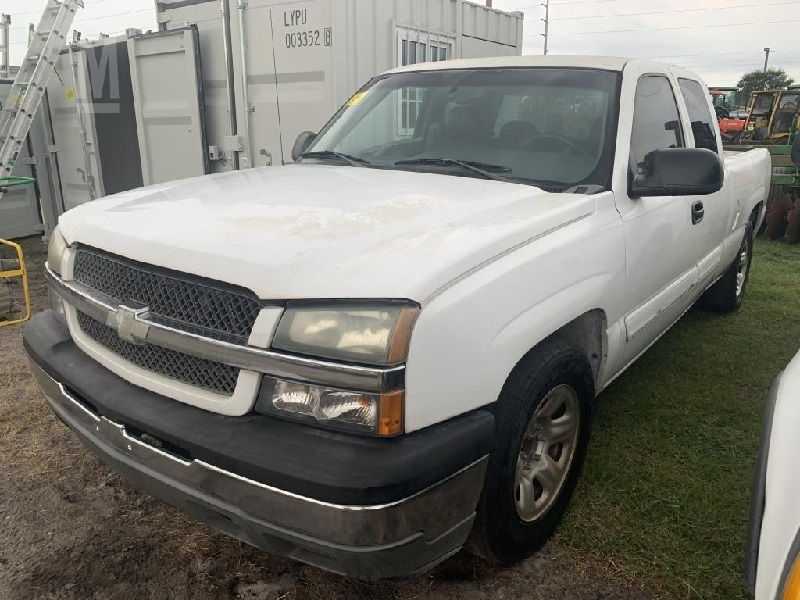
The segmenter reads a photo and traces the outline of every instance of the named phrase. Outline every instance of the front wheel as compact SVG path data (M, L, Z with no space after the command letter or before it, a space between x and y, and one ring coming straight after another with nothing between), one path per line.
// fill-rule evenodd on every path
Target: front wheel
M496 446L491 458L474 528L468 548L492 562L504 564L525 558L544 544L561 520L580 474L588 443L594 387L591 369L584 355L560 341L550 341L530 352L513 371L499 397L496 410Z
M752 226L748 223L742 243L734 261L722 277L710 288L704 294L700 300L701 308L721 313L727 313L735 311L742 305L748 281L752 261L753 243L753 235Z

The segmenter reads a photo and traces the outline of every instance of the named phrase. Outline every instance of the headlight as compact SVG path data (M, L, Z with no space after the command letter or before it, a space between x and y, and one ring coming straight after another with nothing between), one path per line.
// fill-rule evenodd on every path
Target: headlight
M418 306L399 303L368 303L349 306L331 303L326 305L288 307L279 324L272 345L274 349L316 357L381 366L397 365L406 361L413 327L419 312Z
M404 391L380 394L335 389L277 379L265 376L263 380L256 411L263 414L280 414L302 420L310 420L333 428L387 437L397 436L403 432L403 415Z
M68 247L67 243L56 226L51 235L48 247L48 255L47 262L50 269L58 275L62 275L62 261Z

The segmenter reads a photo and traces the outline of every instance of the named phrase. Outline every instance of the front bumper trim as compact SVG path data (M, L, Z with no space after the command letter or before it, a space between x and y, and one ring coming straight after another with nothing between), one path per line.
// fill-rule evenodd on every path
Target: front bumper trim
M139 487L219 529L252 545L332 571L365 579L401 576L423 571L455 553L463 546L470 532L488 463L488 456L484 456L441 481L406 498L390 503L366 505L345 505L325 502L273 487L201 461L179 456L144 441L121 424L95 412L90 403L82 401L31 359L31 369L53 411L103 460Z

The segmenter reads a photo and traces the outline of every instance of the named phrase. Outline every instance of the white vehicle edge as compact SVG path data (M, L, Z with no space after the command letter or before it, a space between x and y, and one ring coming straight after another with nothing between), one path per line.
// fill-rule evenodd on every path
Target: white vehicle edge
M746 556L745 574L749 590L756 600L795 600L800 597L800 505L797 501L800 494L800 480L797 476L796 462L800 446L798 434L800 427L800 355L799 352L772 384L765 407L763 431L754 477L753 493L751 502L750 531ZM795 140L792 151L793 162L800 167L800 135Z

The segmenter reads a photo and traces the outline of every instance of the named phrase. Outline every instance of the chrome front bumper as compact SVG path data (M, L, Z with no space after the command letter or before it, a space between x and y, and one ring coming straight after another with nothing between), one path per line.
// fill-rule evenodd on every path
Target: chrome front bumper
M156 447L129 433L124 426L94 412L90 404L74 396L32 359L31 369L53 411L103 460L139 487L225 532L257 547L332 571L365 579L403 576L424 571L455 553L463 546L470 532L487 467L488 457L481 458L442 481L400 501L377 505L342 505L319 501L246 478L199 460L188 460Z

